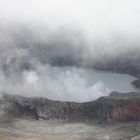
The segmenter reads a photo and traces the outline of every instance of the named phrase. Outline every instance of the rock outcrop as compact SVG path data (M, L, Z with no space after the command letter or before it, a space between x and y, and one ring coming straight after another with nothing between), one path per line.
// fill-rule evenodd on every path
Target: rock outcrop
M138 80L134 80L132 83L132 86L133 84L135 88L139 89L140 87L140 79L136 79Z
M24 97L15 95L3 94L3 96L1 100L0 101L0 108L10 115L17 118L27 118L52 120L53 119L58 119L70 121L94 121L99 123L114 122L120 122L139 121L140 119L140 93L130 92L132 93L122 93L112 92L110 96L104 97L102 97L92 102L79 103L69 102L53 101L45 98L33 97Z

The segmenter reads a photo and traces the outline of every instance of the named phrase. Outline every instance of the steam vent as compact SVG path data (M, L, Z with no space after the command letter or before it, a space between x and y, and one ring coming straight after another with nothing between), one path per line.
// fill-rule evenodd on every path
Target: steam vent
M140 0L0 0L0 140L140 140Z

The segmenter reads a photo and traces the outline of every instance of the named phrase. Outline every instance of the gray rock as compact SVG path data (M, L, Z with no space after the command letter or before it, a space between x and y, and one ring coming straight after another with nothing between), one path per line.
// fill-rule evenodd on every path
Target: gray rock
M140 88L140 79L136 79L138 80L134 80L132 83L132 86L133 84L135 88Z
M29 97L25 97L14 95L4 94L3 97L1 105L5 106L5 111L12 116L18 118L28 118L39 119L50 120L57 119L71 121L94 121L100 123L113 122L117 121L121 122L138 121L140 120L140 93L130 92L132 93L122 93L112 92L112 94L111 95L106 97L102 97L92 102L79 103L71 102L65 102L49 100L45 98Z

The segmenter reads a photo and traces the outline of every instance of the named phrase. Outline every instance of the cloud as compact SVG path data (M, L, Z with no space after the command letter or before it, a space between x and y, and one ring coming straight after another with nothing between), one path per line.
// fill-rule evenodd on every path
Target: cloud
M78 69L100 68L108 67L110 64L114 67L118 66L123 69L128 66L129 68L136 67L140 68L138 64L140 59L140 15L139 17L140 9L139 7L140 3L138 0L133 1L129 0L120 1L122 0L86 0L88 1L80 0L21 0L0 0L0 76L1 90L5 90L17 93L21 90L24 94L39 95L44 96L47 92L48 98L67 100L67 96L71 100L83 101L92 100L104 95L108 95L110 88L106 87L101 79L92 85L89 85L88 79L85 78L80 74ZM67 70L67 66L71 67L73 70ZM58 76L53 77L54 74ZM74 72L73 69L77 69Z

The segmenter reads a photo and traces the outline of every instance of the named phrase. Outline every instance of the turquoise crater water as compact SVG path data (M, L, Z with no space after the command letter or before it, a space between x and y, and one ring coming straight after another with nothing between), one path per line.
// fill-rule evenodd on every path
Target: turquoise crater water
M126 74L122 74L110 72L100 71L92 69L88 69L73 67L55 67L48 65L45 66L41 66L37 69L33 71L26 71L22 72L20 76L16 76L16 77L15 81L13 78L5 79L4 78L0 80L1 90L9 93L21 95L26 96L33 96L46 97L53 100L67 101L82 102L86 102L95 100L100 97L103 96L107 96L113 91L121 92L125 93L127 92L136 91L135 90L131 83L132 81L136 80L136 78L130 75Z

